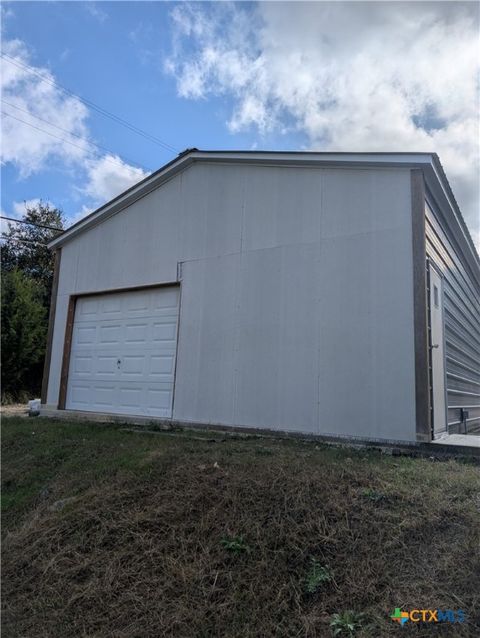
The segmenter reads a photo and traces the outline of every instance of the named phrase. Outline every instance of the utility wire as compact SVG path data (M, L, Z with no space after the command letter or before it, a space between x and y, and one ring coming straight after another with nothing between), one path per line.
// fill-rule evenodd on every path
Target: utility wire
M24 220L20 220L1 215L0 214L0 218L9 221L21 224L28 224L40 228L52 230L57 230L61 232L63 232L62 228L46 225Z
M2 110L2 115L6 116L23 123L30 127L46 134L54 138L63 142L71 145L85 152L96 155L95 151L89 149L81 146L70 141L62 137L60 137L42 128L36 126L31 123L24 120ZM105 157L104 159L119 166L124 166L124 164L110 157ZM87 144L91 143L85 140Z
M107 117L124 126L130 130L161 146L166 150L176 153L178 153L178 149L165 142L159 138L145 131L103 108L91 101L76 94L52 79L44 76L29 65L19 61L18 59L3 52L0 55L11 63L20 68L26 69L38 77L43 81L52 85L58 88L66 94L76 98L89 107L106 117Z
M90 141L75 133L61 127L49 121L34 114L27 110L17 106L8 102L2 98L1 102L20 111L61 131L66 133L71 136L75 137L85 142L90 145L94 146L105 152L115 155L119 156L119 154L109 149L94 142ZM152 171L152 169L143 165L136 161L124 156L122 159L127 161L140 167L145 170Z

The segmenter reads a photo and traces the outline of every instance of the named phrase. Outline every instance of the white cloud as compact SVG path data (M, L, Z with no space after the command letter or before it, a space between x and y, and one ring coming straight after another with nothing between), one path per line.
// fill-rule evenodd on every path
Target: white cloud
M122 161L120 157L113 155L107 155L101 158L89 161L87 165L87 183L83 190L88 197L92 199L98 205L111 199L129 187L143 179L149 174L140 168L134 167Z
M3 21L4 21L9 18L11 18L15 16L15 14L11 7L1 6L0 9L0 13L2 20Z
M96 206L92 206L83 204L76 212L68 217L66 226L67 228L73 225L88 215L95 210Z
M59 58L63 63L65 61L70 57L71 53L71 49L67 47L60 53Z
M144 66L153 63L156 65L157 58L160 53L158 36L154 23L141 21L132 29L128 33L128 38L131 43L133 52Z
M93 17L99 22L103 24L109 17L106 11L104 11L100 6L99 8L98 3L94 2L91 0L87 0L84 6L89 14Z
M174 28L172 56L166 62L166 70L175 76L179 95L190 99L205 99L211 94L232 96L234 106L227 125L233 133L253 128L261 135L295 129L307 135L309 149L338 150L436 151L439 155L473 235L479 235L479 116L478 65L479 6L474 3L367 3L359 2L275 3L263 2L252 9L249 5L216 3L212 5L177 5L171 13Z
M130 165L117 156L109 153L100 155L93 145L87 123L89 110L78 98L67 95L55 85L55 77L48 69L32 66L26 46L19 40L3 41L3 51L13 58L13 64L8 57L3 59L1 84L2 96L2 111L10 115L2 117L2 137L1 160L3 164L11 162L18 170L21 179L50 168L54 165L73 168L77 183L72 185L72 190L88 200L72 218L76 221L96 207L148 175L145 171ZM13 202L12 207L14 214L25 212L23 203ZM39 200L30 200L34 204Z
M20 40L3 42L3 51L13 58L13 63L9 58L3 59L1 83L2 99L2 111L10 115L2 117L2 144L1 155L3 163L11 162L18 168L21 177L26 177L42 169L53 159L70 164L83 160L89 152L89 143L77 137L86 138L88 131L86 123L88 109L76 98L66 95L52 84L54 78L48 70L40 67L31 67L26 48ZM74 143L75 146L62 142L61 137ZM54 122L56 127L51 126L47 122Z
M30 200L20 201L14 201L12 204L12 216L18 219L22 218L25 214L28 209L35 208L42 202L43 205L48 206L53 208L54 206L51 202L43 200L39 198L28 199Z
M470 233L472 240L476 247L478 252L480 253L480 229L474 229L470 226Z

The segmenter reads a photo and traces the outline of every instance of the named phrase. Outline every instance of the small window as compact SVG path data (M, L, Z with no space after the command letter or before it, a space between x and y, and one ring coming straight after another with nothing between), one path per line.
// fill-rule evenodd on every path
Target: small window
M439 293L438 288L435 284L433 287L434 299L434 303L435 307L439 308Z

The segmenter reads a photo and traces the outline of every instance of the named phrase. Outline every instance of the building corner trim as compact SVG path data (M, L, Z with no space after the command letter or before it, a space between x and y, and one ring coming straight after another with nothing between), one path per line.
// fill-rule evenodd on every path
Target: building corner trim
M66 401L69 370L72 338L76 301L76 296L71 295L69 299L66 323L61 373L59 393L58 404L58 410L64 410L66 405Z
M47 403L48 387L50 371L54 329L57 301L60 266L61 262L61 248L58 248L54 254L54 270L50 303L47 338L44 365L41 392L41 404L45 405Z
M411 172L411 199L412 233L413 281L414 340L415 382L415 406L416 440L420 442L430 442L432 438L431 429L429 379L428 342L427 292L426 269L426 240L425 217L425 186L423 170L414 168Z

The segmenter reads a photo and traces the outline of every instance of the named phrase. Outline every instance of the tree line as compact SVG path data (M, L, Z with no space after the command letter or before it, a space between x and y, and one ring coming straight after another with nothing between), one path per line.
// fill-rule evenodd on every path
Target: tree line
M21 402L40 397L46 346L48 323L54 268L54 254L45 245L64 228L65 220L62 211L46 203L39 202L36 206L26 207L22 220L31 224L20 224L8 223L6 229L2 231L1 265L1 403Z

